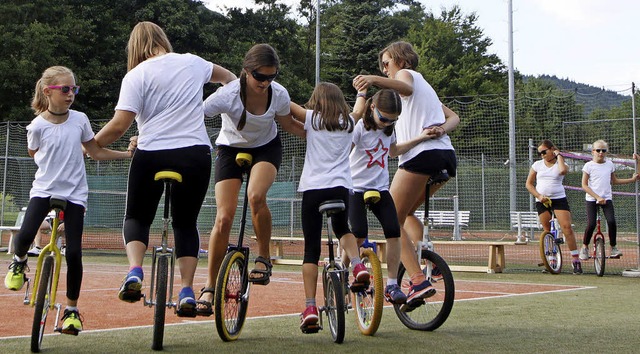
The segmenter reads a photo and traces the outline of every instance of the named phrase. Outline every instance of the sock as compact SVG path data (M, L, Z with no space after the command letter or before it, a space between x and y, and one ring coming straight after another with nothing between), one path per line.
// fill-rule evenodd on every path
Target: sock
M141 266L130 266L129 271L131 271L135 269L137 269L141 272L143 271Z
M78 312L78 310L77 306L66 306L65 311L74 311Z
M24 256L20 257L14 254L14 260L15 260L19 262L23 262L27 260L28 258L29 257L25 254Z
M577 250L571 250L570 252L572 257L575 259L579 257L579 250L575 249Z
M305 307L314 306L316 306L316 299L314 298L306 298L305 301Z
M357 259L352 259L351 258L350 263L352 267L352 268L356 266L357 264L361 264L361 262L360 258L355 258Z
M395 278L388 278L387 281L387 286L394 285L398 284L397 283L397 279Z

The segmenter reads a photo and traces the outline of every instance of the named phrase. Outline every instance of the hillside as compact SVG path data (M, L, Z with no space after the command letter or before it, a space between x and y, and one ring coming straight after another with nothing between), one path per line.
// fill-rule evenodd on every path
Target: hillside
M586 100L596 100L595 107L606 109L618 106L624 101L628 100L629 97L610 90L576 82L566 79L561 79L555 76L541 75L536 77L534 76L526 75L522 78L525 81L530 78L536 78L551 82L555 86L559 89L564 90L572 90L581 94L576 96L577 103L585 103ZM592 101L590 105L594 105Z

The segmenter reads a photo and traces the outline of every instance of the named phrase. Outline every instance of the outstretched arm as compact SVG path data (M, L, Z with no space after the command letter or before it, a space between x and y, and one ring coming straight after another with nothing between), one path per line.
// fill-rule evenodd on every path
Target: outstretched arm
M294 135L298 136L302 138L306 138L306 133L304 129L304 124L301 122L293 118L291 114L284 116L276 116L276 121L281 125L282 129Z
M133 150L123 151L117 151L100 147L94 138L86 142L82 143L83 147L86 152L92 159L97 160L113 160L131 158L133 154Z
M114 116L95 136L95 140L100 147L104 147L109 145L124 135L134 121L136 114L133 112L122 110L116 110Z
M410 73L404 70L399 70L394 79L381 76L373 75L357 75L353 82L354 87L359 91L368 89L371 86L375 86L381 88L393 89L403 96L409 96L413 94L413 78Z
M220 83L224 85L236 79L236 75L227 69L219 65L215 64L214 65L210 82L215 83Z

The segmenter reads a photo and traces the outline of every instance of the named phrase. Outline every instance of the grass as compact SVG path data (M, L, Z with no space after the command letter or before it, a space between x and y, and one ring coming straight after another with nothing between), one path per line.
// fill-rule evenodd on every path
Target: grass
M328 330L312 335L303 335L298 328L298 315L273 318L248 319L238 342L225 343L218 338L213 321L165 327L164 351L198 353L217 351L249 353L302 353L310 351L328 353L409 353L422 352L445 353L510 353L553 352L574 353L587 351L619 353L637 352L637 330L640 326L640 318L637 314L637 299L638 279L611 275L599 278L592 274L577 276L562 274L556 276L538 273L498 274L454 273L456 280L461 280L530 283L532 291L536 291L536 284L558 284L590 287L582 290L456 302L448 321L435 332L421 332L408 330L399 321L391 308L385 308L381 327L374 337L363 337L356 328L353 312L348 314L346 335L344 344L334 344ZM43 353L81 352L86 353L132 353L151 352L151 327L144 327L100 332L86 332L77 337L58 335L48 336L43 339ZM0 339L2 353L25 352L29 349L29 337ZM253 305L259 304L259 299L252 298Z

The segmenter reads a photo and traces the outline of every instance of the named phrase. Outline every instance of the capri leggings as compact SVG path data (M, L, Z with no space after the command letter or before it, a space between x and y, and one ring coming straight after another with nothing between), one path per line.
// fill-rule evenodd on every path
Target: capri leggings
M64 213L66 246L65 257L67 265L67 290L66 294L67 298L76 301L79 297L83 274L82 253L82 238L85 207L68 201ZM14 239L15 255L22 257L26 254L38 231L40 226L50 210L50 198L34 197L29 201L23 222L20 230Z
M301 214L302 225L305 242L303 263L309 263L318 264L321 251L321 239L323 227L323 215L318 211L320 204L328 200L340 200L344 201L347 210L335 214L331 216L332 226L335 236L339 239L346 234L351 233L348 223L348 211L349 192L347 188L341 187L333 187L333 188L303 191Z
M174 233L176 254L178 258L186 256L198 257L200 247L199 232L197 228L197 219L208 188L211 171L211 147L203 145L175 149L151 151L137 150L132 160L129 175L125 216L123 233L125 243L138 240L148 246L150 227L155 217L159 202L164 190L164 184L160 181L154 181L155 174L162 170L170 170L180 173L182 177L182 183L175 183L171 199L171 206L172 225Z
M607 222L609 240L611 246L616 246L617 242L617 224L615 218L614 208L612 200L606 200L606 205L599 205L594 201L586 201L587 224L583 238L583 244L587 245L589 244L594 231L596 227L597 209L598 207L602 208L605 217Z
M381 198L378 202L371 205L371 210L380 222L386 239L400 237L400 227L394 202L388 190L380 191ZM349 196L349 205L348 214L353 234L360 239L366 238L368 234L367 209L364 200L364 192L356 192Z

